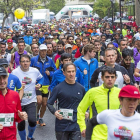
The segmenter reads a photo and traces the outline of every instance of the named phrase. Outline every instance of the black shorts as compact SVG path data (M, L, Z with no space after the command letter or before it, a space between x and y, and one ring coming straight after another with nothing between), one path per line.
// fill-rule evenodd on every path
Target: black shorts
M41 90L36 90L36 94L37 96L40 95L43 97L44 97L48 98L49 94L50 93L45 94L40 91Z

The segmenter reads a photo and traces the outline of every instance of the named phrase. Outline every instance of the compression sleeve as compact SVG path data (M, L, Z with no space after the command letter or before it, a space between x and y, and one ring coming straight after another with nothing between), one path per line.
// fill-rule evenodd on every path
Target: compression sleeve
M97 117L95 115L93 118L88 121L86 131L86 140L91 140L93 129L95 126L99 124L97 121Z
M57 111L56 110L53 106L54 105L52 105L48 103L47 102L47 106L50 112L53 114Z

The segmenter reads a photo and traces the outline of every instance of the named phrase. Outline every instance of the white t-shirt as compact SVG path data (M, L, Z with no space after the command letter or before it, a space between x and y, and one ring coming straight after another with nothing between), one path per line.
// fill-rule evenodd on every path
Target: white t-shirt
M140 140L140 113L139 115L136 111L134 115L130 117L126 117L121 114L120 109L116 109L118 110L105 110L99 114L97 116L97 122L100 124L106 124L108 128L108 140Z
M22 71L20 67L17 67L16 69L12 71L12 74L16 75L19 79L21 83L25 83L26 84L24 90L24 96L23 96L21 104L22 106L25 105L29 104L33 102L37 102L36 95L35 84L36 86L36 81L41 79L43 77L39 71L38 69L31 67L29 67L29 71L26 72Z
M1 56L6 59L8 61L8 65L11 61L11 54L9 53L4 53L6 54Z
M140 33L139 32L134 35L134 36L136 39L140 39Z

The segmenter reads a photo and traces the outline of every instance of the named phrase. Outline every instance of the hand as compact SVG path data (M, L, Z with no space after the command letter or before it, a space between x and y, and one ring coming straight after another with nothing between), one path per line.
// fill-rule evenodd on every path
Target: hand
M83 130L81 133L82 137L86 137L86 130Z
M85 118L88 118L89 117L89 113L87 111L85 114Z
M18 116L19 116L21 120L27 120L28 116L26 112L20 112L18 109Z
M123 75L124 80L128 85L130 83L130 79L128 75L126 73L125 75Z
M24 83L22 83L22 89L24 89L26 84Z
M35 86L36 90L38 90L42 87L40 86L42 85L38 84Z
M49 77L50 73L47 69L45 72Z
M137 89L138 88L139 91L139 84L138 86L136 82L134 85Z
M86 67L83 72L85 76L86 74L87 76L87 72Z
M3 125L1 123L0 126L0 132L3 128Z
M59 114L60 110L57 110L55 113L56 118L60 120L64 119L63 118L61 114L60 113Z

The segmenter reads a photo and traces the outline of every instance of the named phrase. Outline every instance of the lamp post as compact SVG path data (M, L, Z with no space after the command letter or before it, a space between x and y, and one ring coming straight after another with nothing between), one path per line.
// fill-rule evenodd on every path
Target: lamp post
M113 28L114 22L113 21L114 9L114 1L116 0L109 0L111 1L112 13L112 30Z
M122 20L121 7L121 0L119 0L119 4L120 12L120 28L122 32Z

